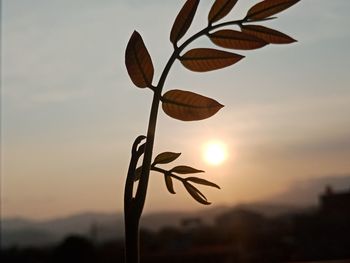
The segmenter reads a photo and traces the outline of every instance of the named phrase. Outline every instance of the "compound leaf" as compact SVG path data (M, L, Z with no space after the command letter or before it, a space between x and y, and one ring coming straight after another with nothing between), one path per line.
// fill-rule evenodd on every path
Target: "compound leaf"
M258 3L249 9L246 18L250 20L257 20L267 18L288 8L300 1L301 0L265 0L263 1Z
M195 187L191 184L184 181L183 183L185 188L192 197L198 202L205 205L210 205L211 203L207 201L206 197Z
M206 48L197 48L187 51L180 59L181 63L188 69L193 71L200 72L204 72L218 69L226 67L236 63L241 60L244 56L224 51L214 49Z
M185 34L190 26L192 22L198 6L199 2L199 0L187 0L187 1L182 8L176 18L170 33L170 41L174 44L176 44Z
M164 152L159 154L158 154L155 159L152 165L161 164L166 164L171 162L178 158L181 154L181 153L168 152Z
M154 72L153 64L150 56L140 35L137 31L134 31L129 41L126 49L125 58L125 62L128 73L131 79L136 86L141 88L150 87L152 86L152 83Z
M239 0L216 0L211 9L209 13L208 18L209 23L211 23L215 22L219 20L225 16L230 12L237 2Z
M173 187L173 183L172 179L170 175L164 174L164 177L167 189L171 194L176 194L176 192L175 192Z
M226 29L224 30L220 30L213 33L209 36L211 41L215 44L221 47L235 49L248 50L260 48L268 44L268 43L261 39L253 35L250 35L239 31Z
M259 38L267 42L267 43L276 44L287 44L291 43L296 42L296 40L285 34L273 29L258 25L244 25L246 26L242 26L242 32L246 33Z
M204 172L203 170L199 170L191 167L190 166L186 166L182 165L181 166L177 166L171 169L169 172L181 174L187 174L196 173L200 173Z
M190 181L195 183L209 186L214 187L220 189L220 187L216 184L207 180L201 178L195 177L188 177L187 179L186 177L186 181Z
M211 117L224 106L213 99L191 92L180 90L170 90L163 95L162 100L162 107L165 113L171 117L179 120L186 121L192 121L205 119Z

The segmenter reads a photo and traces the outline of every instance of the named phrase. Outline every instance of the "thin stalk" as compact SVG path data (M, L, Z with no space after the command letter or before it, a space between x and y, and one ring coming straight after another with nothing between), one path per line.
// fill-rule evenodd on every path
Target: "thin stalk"
M166 174L182 182L186 180L184 179L183 178L172 173L164 169L157 167L152 167L151 170L156 171L163 174Z
M210 24L205 28L193 35L179 46L174 45L174 50L163 70L157 86L151 86L150 88L154 93L149 119L145 149L143 158L141 175L135 197L132 197L134 183L132 180L132 169L136 170L137 161L132 157L128 174L127 183L125 189L125 193L129 193L127 197L125 194L125 206L124 210L125 214L126 256L126 263L139 263L139 222L145 203L151 166L153 149L154 143L158 112L162 91L167 77L174 62L180 57L180 53L191 43L198 38L202 36L207 35L213 30L222 27L230 25L237 25L241 26L244 23L263 21L268 19L250 21L246 19L227 22L214 25ZM172 174L174 178L181 180L182 178ZM162 168L155 168L160 172Z

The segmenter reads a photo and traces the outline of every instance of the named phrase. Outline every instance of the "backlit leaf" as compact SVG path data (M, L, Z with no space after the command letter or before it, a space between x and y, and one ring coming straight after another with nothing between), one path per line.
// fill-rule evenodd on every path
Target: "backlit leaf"
M207 201L206 197L195 187L189 183L185 182L184 183L185 188L192 197L198 202L205 205L210 205L211 203Z
M200 173L204 172L203 170L199 170L191 167L182 165L183 166L177 166L171 169L170 172L174 173L183 174Z
M140 35L137 31L134 31L129 41L126 49L125 58L125 62L127 70L131 79L136 86L142 88L151 87L153 78L154 72L153 64L150 56Z
M157 155L152 165L161 164L166 164L171 162L178 158L181 154L181 153L168 152L164 152L162 153Z
M164 174L164 177L167 189L170 193L175 194L177 193L174 190L173 186L173 182L171 176L167 175L168 174Z
M190 181L195 183L209 186L214 187L220 189L220 187L216 184L201 178L195 177L190 177L186 178L186 181Z
M193 71L200 72L204 72L218 69L226 67L236 63L241 60L244 56L224 51L214 49L204 48L197 48L187 51L180 59L181 63L188 69Z
M267 18L288 8L300 1L301 0L265 0L263 1L258 3L249 9L246 18L250 20L255 20Z
M211 23L215 22L219 20L228 14L232 9L237 2L239 0L216 0L211 9L209 13L208 18L209 23Z
M269 43L274 44L287 44L292 43L297 41L285 34L280 32L263 26L257 25L247 25L242 27L242 32L255 36Z
M199 0L187 0L177 16L173 25L172 30L171 28L170 41L174 44L176 44L185 34L190 26L192 22L198 6L199 2Z
M266 45L267 43L263 40L258 38L253 35L246 34L239 31L231 30L225 29L227 30L220 30L213 33L209 36L212 42L217 45L226 48L248 50L260 48Z
M162 107L165 113L171 117L179 120L186 121L192 121L205 119L211 117L224 106L212 99L192 92L180 90L170 90L163 95L162 100Z

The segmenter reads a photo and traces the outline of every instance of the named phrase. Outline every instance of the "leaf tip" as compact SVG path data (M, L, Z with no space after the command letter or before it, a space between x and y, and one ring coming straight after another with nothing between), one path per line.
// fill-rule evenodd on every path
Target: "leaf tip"
M176 18L170 33L170 41L172 42L175 47L177 43L182 37L183 37L189 28L192 22L199 4L199 0L187 0L178 14Z
M216 183L214 187L220 190L221 190L221 187L218 185Z
M134 30L131 36L131 38L133 38L137 36L140 36L140 33L136 30Z

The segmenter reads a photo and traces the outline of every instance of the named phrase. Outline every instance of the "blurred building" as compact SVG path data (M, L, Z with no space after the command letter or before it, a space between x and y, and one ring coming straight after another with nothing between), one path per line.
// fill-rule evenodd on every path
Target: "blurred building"
M320 212L329 215L345 217L349 218L350 216L350 186L348 190L349 191L342 191L334 192L334 191L331 186L327 186L324 193L320 195L319 199L320 201Z

